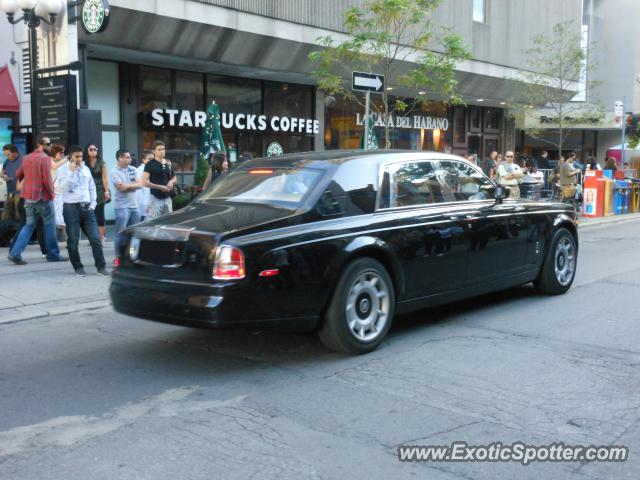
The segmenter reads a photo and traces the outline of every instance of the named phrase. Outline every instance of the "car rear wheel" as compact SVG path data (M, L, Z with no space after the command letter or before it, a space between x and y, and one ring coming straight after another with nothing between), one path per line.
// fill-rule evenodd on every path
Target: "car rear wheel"
M350 263L341 276L326 312L322 327L319 332L319 338L326 347L339 352L351 354L359 354L371 352L381 343L390 328L395 308L395 292L390 276L382 264L372 258L359 258Z
M565 293L571 286L575 277L577 262L577 246L574 236L565 228L559 228L553 236L550 247L538 277L534 284L539 291L549 294L556 295Z

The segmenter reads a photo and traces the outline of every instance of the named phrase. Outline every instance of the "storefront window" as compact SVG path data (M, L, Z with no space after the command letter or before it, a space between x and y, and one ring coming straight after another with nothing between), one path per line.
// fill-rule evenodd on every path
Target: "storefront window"
M203 108L204 98L204 94L203 75L198 73L184 72L176 72L176 106L181 109L192 110L200 110Z
M285 153L289 153L313 150L315 133L319 128L314 122L314 87L308 86L189 72L140 67L139 92L143 143L144 148L150 148L154 140L163 140L167 147L167 157L173 161L176 173L185 172L185 178L192 174L196 166L205 116L204 111L212 100L220 107L222 136L232 161L242 158L265 156L270 143L277 142Z
M193 172L195 168L195 164L200 148L201 134L197 132L173 131L145 131L143 134L143 149L152 149L152 145L154 141L159 140L164 142L166 146L166 158L171 161L175 172L177 173L186 172Z
M410 107L405 112L394 112L391 116L393 125L389 131L390 148L418 150L449 151L453 139L452 132L452 117L446 104L439 102L413 104L411 99L403 99ZM325 98L325 149L358 149L364 132L364 103L339 96ZM386 130L382 117L376 113L385 109L378 98L373 103L372 114L376 123L374 129L380 148L385 148L386 140ZM396 97L389 97L390 106L395 103Z
M221 112L230 113L257 114L261 113L261 82L257 80L217 76L208 75L207 78L207 106L214 100L220 107Z
M453 139L454 144L458 145L462 145L466 144L466 112L464 108L455 108L454 112Z
M501 110L497 109L487 108L484 111L484 131L493 132L498 132L500 129L501 114Z
M280 116L304 118L312 118L312 87L285 83L265 82L264 91L264 102L265 100L264 113L268 116Z
M150 67L140 67L140 103L141 111L146 112L158 108L171 108L171 71L163 69Z
M469 130L473 132L476 131L481 131L482 126L481 119L481 108L477 107L469 107Z

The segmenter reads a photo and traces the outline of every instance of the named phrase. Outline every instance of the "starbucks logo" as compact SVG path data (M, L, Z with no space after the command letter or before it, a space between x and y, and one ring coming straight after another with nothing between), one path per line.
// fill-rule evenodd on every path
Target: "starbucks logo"
M109 15L109 5L107 0L85 0L82 10L82 26L87 34L94 34L103 31L106 27Z
M284 155L284 152L282 147L279 143L275 142L272 142L272 143L268 145L267 152L267 157Z

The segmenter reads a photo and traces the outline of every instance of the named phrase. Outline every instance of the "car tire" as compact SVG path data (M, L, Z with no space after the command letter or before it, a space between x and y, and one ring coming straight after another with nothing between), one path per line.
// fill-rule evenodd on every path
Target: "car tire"
M318 333L320 340L328 349L347 354L363 354L375 350L385 337L391 325L395 309L395 293L393 283L385 267L379 261L366 257L356 259L347 265L339 280L324 316L324 321Z
M571 232L565 228L560 228L555 233L537 279L534 282L534 286L541 292L546 294L555 295L564 294L571 286L575 277L577 262L577 246L575 238Z
M8 247L12 239L19 230L21 226L19 222L9 219L11 220L6 220L0 221L0 247Z

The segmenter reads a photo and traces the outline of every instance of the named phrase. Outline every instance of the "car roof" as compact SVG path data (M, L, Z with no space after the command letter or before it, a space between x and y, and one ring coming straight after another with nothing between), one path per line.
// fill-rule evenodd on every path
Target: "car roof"
M403 150L327 150L323 151L314 151L295 153L274 157L259 158L240 164L238 168L271 167L279 167L283 168L304 166L326 168L332 165L354 162L366 164L378 164L393 161L432 160L465 160L461 157L440 152Z

